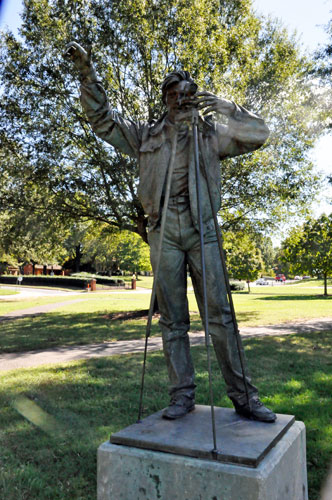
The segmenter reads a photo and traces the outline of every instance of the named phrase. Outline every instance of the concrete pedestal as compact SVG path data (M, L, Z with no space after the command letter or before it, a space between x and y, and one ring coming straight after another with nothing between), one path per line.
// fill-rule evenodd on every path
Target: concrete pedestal
M98 500L308 500L306 466L305 426L302 422L295 422L283 432L277 443L265 454L256 467L231 463L223 463L218 460L198 458L168 452L147 450L142 447L120 445L107 442L101 445L98 450ZM257 431L256 422L246 421L249 436L252 428ZM273 434L273 424L262 424L270 427Z

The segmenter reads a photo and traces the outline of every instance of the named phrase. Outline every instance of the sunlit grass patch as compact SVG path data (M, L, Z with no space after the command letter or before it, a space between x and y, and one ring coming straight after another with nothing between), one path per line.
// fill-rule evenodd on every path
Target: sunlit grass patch
M14 290L10 290L1 288L1 285L0 287L0 296L12 295L16 295L20 292L18 292Z

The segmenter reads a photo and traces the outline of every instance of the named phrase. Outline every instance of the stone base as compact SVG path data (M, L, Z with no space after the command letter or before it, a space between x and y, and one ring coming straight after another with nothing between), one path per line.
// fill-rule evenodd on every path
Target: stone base
M257 467L261 461L283 436L295 421L295 417L291 415L278 414L275 423L267 423L250 420L239 415L231 408L214 407L216 438L216 450L214 448L211 418L211 410L210 406L196 405L195 410L176 420L167 420L162 418L163 410L150 415L137 423L131 425L110 436L111 444L118 444L138 448L200 458L241 465Z
M295 422L255 468L190 457L114 444L107 442L101 445L98 450L98 500L308 500L306 466L305 426L302 422Z

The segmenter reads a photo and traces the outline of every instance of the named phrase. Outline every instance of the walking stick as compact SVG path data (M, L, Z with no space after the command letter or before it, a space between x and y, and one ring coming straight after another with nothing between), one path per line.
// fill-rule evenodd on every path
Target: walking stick
M201 191L199 171L199 155L198 132L198 110L194 107L192 113L192 123L194 147L195 173L196 175L196 186L197 204L199 228L200 242L200 251L202 275L203 300L204 320L205 342L207 354L208 370L211 414L213 441L213 448L212 453L213 455L217 454L216 433L215 418L212 383L211 366L210 349L209 330L208 309L205 262L204 237L202 212L201 207Z
M177 132L176 130L172 138L172 143L170 163L168 169L165 194L161 220L159 244L157 254L156 265L154 271L154 276L149 309L147 325L146 326L145 343L143 364L141 381L140 392L139 407L137 423L141 421L143 398L144 381L146 368L146 364L148 341L149 336L150 338L152 319L154 306L156 295L156 289L159 271L165 227L171 186L171 182L174 169L177 140Z
M230 287L229 278L227 269L219 226L216 213L214 208L212 195L210 181L208 174L205 155L201 137L199 137L199 147L202 157L203 174L206 180L210 204L214 222L221 262L224 275L225 281L229 304L231 312L232 320L234 326L234 330L240 362L247 402L250 410L251 406L248 388L246 372L241 339L236 318L235 310Z

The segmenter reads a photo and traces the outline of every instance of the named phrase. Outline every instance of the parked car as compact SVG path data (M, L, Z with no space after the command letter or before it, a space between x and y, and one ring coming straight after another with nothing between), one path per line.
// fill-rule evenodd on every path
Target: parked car
M277 276L276 274L275 281L280 282L285 282L286 280L286 278L284 274L278 274Z
M258 278L260 279L256 280L256 285L263 285L261 286L269 285L269 282L263 278Z
M311 276L305 275L301 277L303 278L301 279L311 279Z
M302 277L300 276L296 276L295 275L294 280L302 280Z

